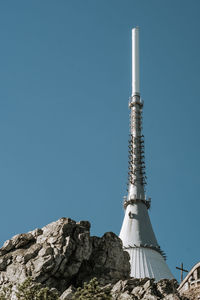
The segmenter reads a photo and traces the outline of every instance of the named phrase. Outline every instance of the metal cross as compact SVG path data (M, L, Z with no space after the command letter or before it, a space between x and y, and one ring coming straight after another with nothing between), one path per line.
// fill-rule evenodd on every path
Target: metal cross
M181 267L177 267L175 268L181 271L181 283L183 280L183 272L188 272L188 270L183 269L183 263L181 263Z

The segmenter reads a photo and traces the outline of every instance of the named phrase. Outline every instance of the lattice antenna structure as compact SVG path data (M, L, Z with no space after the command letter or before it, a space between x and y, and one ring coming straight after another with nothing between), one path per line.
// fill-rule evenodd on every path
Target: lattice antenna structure
M129 154L128 158L128 185L139 185L145 187L146 183L145 159L144 142L144 136L142 133L142 114L143 102L141 102L139 97L137 96L133 98L130 98L129 106L130 110L130 131L128 145L128 150Z

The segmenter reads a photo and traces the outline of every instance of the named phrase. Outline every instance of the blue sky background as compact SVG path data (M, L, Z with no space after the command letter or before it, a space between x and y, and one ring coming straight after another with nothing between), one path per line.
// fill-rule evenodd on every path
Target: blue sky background
M91 234L100 236L107 231L119 233L123 218L122 201L126 191L128 156L128 99L131 93L131 28L140 25L141 89L141 94L144 101L144 128L147 174L148 178L147 193L152 198L151 219L158 241L168 257L168 263L176 278L180 275L174 268L182 262L189 269L200 260L199 218L200 206L199 188L200 184L200 136L199 132L200 124L200 1L167 0L58 0L0 1L0 200L1 204L0 217L0 240L1 244L15 234L28 231L42 226L63 216L78 220L88 220L92 223Z

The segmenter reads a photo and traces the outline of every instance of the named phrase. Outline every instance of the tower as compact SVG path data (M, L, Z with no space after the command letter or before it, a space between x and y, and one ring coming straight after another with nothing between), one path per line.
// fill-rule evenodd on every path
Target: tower
M144 146L144 137L142 133L142 116L143 102L140 97L139 66L139 28L137 27L132 29L132 94L129 101L130 115L130 127L129 150L128 194L124 201L125 214L120 234L119 236L123 243L124 249L130 254L131 276L137 278L155 278L157 281L161 279L172 279L173 277L165 261L165 256L158 244L152 227L148 212L151 200L146 198L145 191L146 178L145 173Z

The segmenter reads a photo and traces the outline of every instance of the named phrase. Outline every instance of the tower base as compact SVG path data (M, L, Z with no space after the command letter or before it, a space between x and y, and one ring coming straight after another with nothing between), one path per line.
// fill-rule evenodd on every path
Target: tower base
M136 247L132 248L124 249L129 253L130 257L131 271L131 277L138 278L153 278L157 281L161 280L162 279L172 279L174 278L167 265L162 255L158 252L152 249L140 247Z

